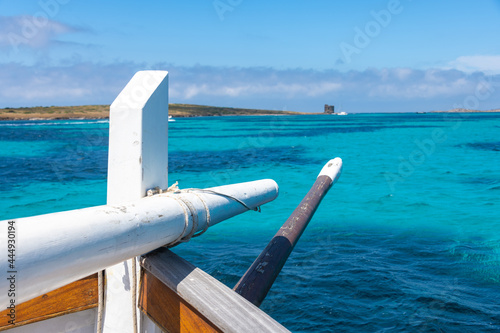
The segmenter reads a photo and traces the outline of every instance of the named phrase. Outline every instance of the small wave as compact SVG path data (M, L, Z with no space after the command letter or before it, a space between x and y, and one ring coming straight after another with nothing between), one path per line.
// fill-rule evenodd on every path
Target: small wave
M477 142L475 143L469 143L464 145L464 144L457 145L457 147L463 148L465 147L474 149L478 150L493 151L500 151L500 142Z
M409 207L430 207L431 205L425 202L415 202L410 204L406 205Z
M20 122L5 122L7 123L0 122L0 127L15 127L38 126L49 126L72 125L79 125L94 124L109 123L109 120L105 119L101 119L97 120L71 120L65 121L41 122L37 120L24 121Z
M466 179L462 182L468 184L482 185L486 185L498 187L498 184L500 184L500 179L483 177L473 177Z

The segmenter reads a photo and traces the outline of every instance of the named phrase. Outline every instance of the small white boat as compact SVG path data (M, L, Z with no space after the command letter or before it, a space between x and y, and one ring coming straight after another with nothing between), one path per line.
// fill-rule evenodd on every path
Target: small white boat
M334 114L338 115L346 115L349 113L345 112L341 112L337 113Z
M168 118L168 122L175 122L176 120L172 118L174 117L170 116Z

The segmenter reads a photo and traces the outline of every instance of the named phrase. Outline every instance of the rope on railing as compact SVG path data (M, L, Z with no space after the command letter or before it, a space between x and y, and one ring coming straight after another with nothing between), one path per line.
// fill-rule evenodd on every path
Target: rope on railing
M177 181L165 190L158 187L147 190L147 196L152 196L156 194L175 194L190 193L196 196L202 203L205 209L205 215L206 219L203 230L198 233L196 233L199 224L197 212L190 201L180 196L170 195L174 200L176 200L184 211L185 221L185 225L182 233L177 239L170 243L165 245L165 247L174 247L180 243L187 242L193 238L202 235L210 226L211 222L210 211L204 199L198 194L205 193L221 196L237 202L249 210L261 212L260 206L252 208L246 204L246 203L239 199L230 195L218 192L213 190L195 188L179 189ZM184 236L185 232L189 227L189 216L191 216L193 221L193 225L188 235Z

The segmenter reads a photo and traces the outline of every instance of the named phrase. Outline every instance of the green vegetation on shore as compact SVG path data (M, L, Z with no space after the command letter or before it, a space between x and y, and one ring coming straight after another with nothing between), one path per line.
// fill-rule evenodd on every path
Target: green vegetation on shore
M86 106L62 106L14 108L8 108L0 109L0 120L16 120L39 119L100 119L109 118L109 105L88 105ZM251 109L220 107L186 104L169 104L169 115L176 117L224 116L227 115L290 115L305 114L300 112Z
M17 120L40 119L102 119L109 118L109 105L87 105L85 106L61 106L39 107L5 108L0 110L0 120ZM169 104L169 114L175 118L184 117L218 116L241 115L302 115L323 114L321 113L310 113L287 111L235 108L185 104ZM458 113L493 112L500 112L500 108L486 111L465 109L454 109L446 111L430 111L430 113L445 113L443 112Z

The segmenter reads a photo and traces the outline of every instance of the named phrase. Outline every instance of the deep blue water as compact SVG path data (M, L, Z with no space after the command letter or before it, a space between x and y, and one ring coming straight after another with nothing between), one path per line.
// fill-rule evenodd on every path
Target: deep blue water
M179 181L180 188L205 187L268 178L276 180L280 187L280 197L273 202L262 207L262 213L249 212L213 227L202 236L175 248L176 252L231 287L236 283L309 189L321 168L329 159L340 156L344 163L343 174L324 200L261 308L293 332L500 332L500 114L365 114L342 116L293 116L223 117L178 119L169 128L169 183ZM104 204L106 192L108 122L97 121L0 121L0 220Z

